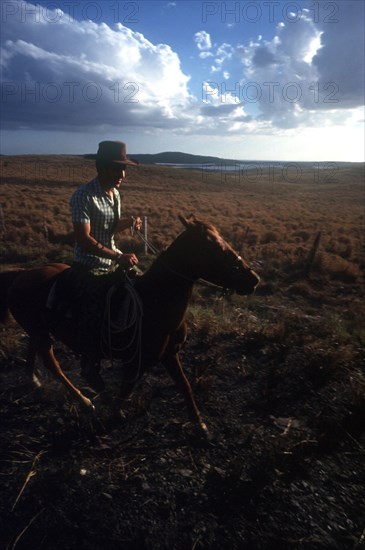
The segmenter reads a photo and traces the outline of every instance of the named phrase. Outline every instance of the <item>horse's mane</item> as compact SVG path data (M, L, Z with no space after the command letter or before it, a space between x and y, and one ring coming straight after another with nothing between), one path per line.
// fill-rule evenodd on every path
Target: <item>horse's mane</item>
M180 216L178 217L187 230L191 229L191 230L200 232L203 234L207 234L205 233L210 232L220 235L214 225L203 220L197 218L192 214L187 218Z

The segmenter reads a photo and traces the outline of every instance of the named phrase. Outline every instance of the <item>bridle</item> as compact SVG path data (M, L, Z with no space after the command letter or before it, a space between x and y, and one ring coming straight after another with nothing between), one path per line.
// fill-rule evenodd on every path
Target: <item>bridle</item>
M223 286L212 283L206 280L201 278L195 279L188 276L172 268L165 262L160 259L164 251L160 251L153 245L138 231L137 233L146 246L151 250L153 254L157 256L162 266L168 270L169 272L182 279L192 284L197 283L203 286L217 290L221 291L221 297L225 297L230 295L234 293L234 290ZM236 259L237 263L242 261L242 257L237 254ZM238 269L239 266L233 266L233 269Z

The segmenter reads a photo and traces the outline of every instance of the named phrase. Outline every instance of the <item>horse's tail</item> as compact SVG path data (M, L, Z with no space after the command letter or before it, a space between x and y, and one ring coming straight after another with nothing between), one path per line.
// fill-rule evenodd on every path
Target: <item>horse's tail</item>
M24 271L23 269L14 269L14 270L2 272L0 274L0 323L5 323L8 319L9 314L8 309L8 292L10 287L13 283L20 273Z

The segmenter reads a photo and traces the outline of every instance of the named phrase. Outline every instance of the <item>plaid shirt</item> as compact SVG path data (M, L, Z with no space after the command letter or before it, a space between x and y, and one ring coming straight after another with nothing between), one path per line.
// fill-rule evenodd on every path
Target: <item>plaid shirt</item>
M81 223L90 224L90 234L99 242L103 245L114 250L119 251L115 244L114 237L114 230L121 214L121 199L119 193L113 188L114 200L114 207L110 198L101 186L97 177L95 179L81 186L75 191L71 198L72 221L76 223ZM97 268L103 270L109 270L113 264L112 259L103 258L84 251L76 244L74 249L76 262L92 269ZM116 218L116 208L118 213Z

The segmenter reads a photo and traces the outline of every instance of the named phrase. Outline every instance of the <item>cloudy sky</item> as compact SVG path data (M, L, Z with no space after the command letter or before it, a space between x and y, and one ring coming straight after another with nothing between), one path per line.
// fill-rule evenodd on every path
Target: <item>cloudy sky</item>
M155 153L165 151L179 151L245 160L364 161L364 0L229 1L221 2L180 1L86 1L76 0L27 2L20 0L1 0L1 153L76 153L95 152L99 141L106 139L126 140L128 153Z

